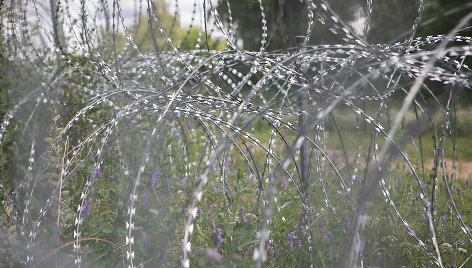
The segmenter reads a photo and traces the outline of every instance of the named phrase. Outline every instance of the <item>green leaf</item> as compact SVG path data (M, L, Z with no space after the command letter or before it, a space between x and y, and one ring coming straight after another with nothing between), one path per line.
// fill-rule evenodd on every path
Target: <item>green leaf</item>
M260 241L256 239L254 240L247 241L239 245L239 247L242 247L254 244L257 244L258 241Z
M104 233L110 234L111 232L112 234L112 230L108 228L103 228L101 231Z
M70 213L66 215L65 214L64 218L66 221L66 222L74 220L75 216L76 216L75 213Z
M10 234L15 232L16 228L16 226L14 225L10 227L7 229L8 234L9 233Z
M59 174L51 172L50 172L45 175L49 178L56 179L60 177ZM53 182L54 184L55 186L55 182Z

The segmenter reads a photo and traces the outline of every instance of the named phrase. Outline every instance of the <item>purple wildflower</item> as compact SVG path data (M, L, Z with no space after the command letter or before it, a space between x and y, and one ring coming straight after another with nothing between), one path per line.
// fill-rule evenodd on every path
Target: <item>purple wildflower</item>
M87 216L89 216L92 210L92 204L90 203L88 203L86 213Z
M293 239L295 236L295 232L290 232L287 236L287 237L289 240L293 240Z
M283 177L282 180L282 188L284 191L287 187L287 182L286 177Z
M247 249L248 254L246 255L250 256L253 255L254 246L252 245L250 245Z
M441 216L442 220L442 228L444 228L446 223L446 215L443 215Z
M182 178L182 186L185 186L186 185L188 181L188 177L186 176Z
M212 218L211 223L213 229L213 233L214 233L216 232L216 228L214 220Z
M350 222L348 218L344 218L342 223L345 230L347 230L349 228L350 224Z
M400 185L402 180L401 177L400 173L399 175L398 173L397 180L397 184Z
M302 226L300 226L300 230L302 234L302 237L305 237L306 235L306 229Z
M218 228L217 231L217 236L218 240L217 249L218 249L222 241L222 232L221 228Z
M419 197L419 194L416 194L414 198L412 200L413 205L415 205Z
M217 192L221 191L220 190L220 187L218 183L216 183L217 188Z
M56 237L59 237L60 233L60 226L58 221L56 221L56 227L55 231Z
M301 246L301 240L298 240L297 242L297 246L300 250Z
M356 178L355 181L357 185L363 184L361 183L363 182L361 178Z
M324 217L320 217L320 226L323 227L326 225L326 219Z
M333 251L335 250L335 246L333 244L328 250L328 254L331 258L333 255Z
M143 190L144 200L144 207L147 209L149 209L149 203L150 197L148 188L146 188Z
M319 231L320 233L324 233L326 225L326 219L322 217L319 217L319 221L318 225L319 227Z
M293 240L295 236L295 232L291 232L287 235L287 239L289 240L289 247L292 252L293 250Z
M96 173L96 178L99 178L103 173L100 169L99 167Z
M269 178L269 183L272 184L273 182L273 171L270 171Z
M192 122L189 120L187 123L187 125L188 131L192 131L193 127L192 126Z
M82 209L82 213L86 213L85 212L87 208L87 204L88 204L87 200L84 200L83 203Z
M211 249L205 249L204 251L207 256L208 257L213 260L214 260L218 261L223 259L223 256L216 251L217 250Z
M413 136L410 136L410 141L413 147L414 147L414 151L417 152L417 148L415 143L414 140Z
M327 232L324 236L325 239L332 239L333 238L331 232Z
M155 188L155 186L159 177L161 176L161 169L156 169L152 177L151 183L151 187L154 188Z
M422 216L422 220L426 222L427 221L427 217L423 214Z
M466 181L466 182L467 189L471 189L470 188L471 184L470 186L470 181Z
M143 246L144 250L147 250L148 248L148 243L147 234L146 232L142 232L143 240Z
M10 77L14 76L14 72L12 71L7 71L7 76Z
M332 158L334 163L338 163L339 161L339 155L335 152L332 153Z
M247 223L247 219L244 212L244 207L242 207L241 210L242 218L244 223Z
M179 137L180 135L181 128L179 127L177 128L172 128L171 131L171 135L172 133L175 137Z
M230 157L226 158L225 163L225 167L228 173L229 173L230 169L229 171L229 158Z
M199 204L198 209L199 212L202 216L203 214L203 212L201 207Z
M461 193L461 192L460 188L456 188L456 190L459 196Z
M379 262L381 258L381 254L383 254L381 252L377 252L377 257L375 263L378 263Z

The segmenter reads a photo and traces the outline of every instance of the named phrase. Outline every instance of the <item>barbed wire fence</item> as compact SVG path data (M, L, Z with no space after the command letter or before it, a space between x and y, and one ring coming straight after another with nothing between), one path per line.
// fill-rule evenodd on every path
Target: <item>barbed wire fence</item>
M120 182L114 196L116 203L111 205L113 224L108 231L108 242L117 250L105 252L106 256L121 255L125 266L135 267L141 264L136 255L136 234L162 220L167 225L152 242L162 251L181 248L176 255L182 267L189 267L200 206L209 198L207 189L220 183L226 196L232 195L228 178L237 172L228 167L228 161L237 155L242 159L238 168L247 171L245 176L256 182L257 192L251 212L258 221L253 257L255 266L260 267L266 262L275 222L286 224L279 211L289 204L280 204L280 183L287 181L297 197L295 201L307 219L322 212L332 216L344 243L337 260L337 266L363 267L362 236L368 223L371 204L379 191L384 195L386 203L421 251L427 254L430 264L445 267L437 235L442 216L436 213L440 188L444 190L463 243L472 243L471 231L455 201L454 186L456 175L455 104L462 92L470 90L472 74L467 64L472 54L472 38L458 35L472 17L470 12L446 35L414 37L421 23L424 1L420 0L416 19L405 39L391 44L370 44L365 38L373 12L372 1L368 0L363 36L338 16L324 0L304 0L308 13L305 36L298 37L298 46L277 51L267 51L271 30L266 20L263 0L259 0L262 31L259 51L248 51L239 47L229 1L194 1L190 29L176 39L172 29L164 25L154 1L134 1L134 24L128 23L122 1L54 0L46 1L20 0L1 2L3 52L9 63L7 72L9 107L1 121L0 142L3 146L15 143L17 157L9 164L10 172L2 177L1 185L5 215L2 225L11 230L4 234L19 243L1 246L18 255L5 254L29 266L42 266L54 247L42 243L50 228L73 234L73 253L54 258L81 267L84 260L103 253L90 251L84 235L91 202L98 193L97 187L105 176ZM391 199L393 164L402 161L415 182L416 200L421 206L426 219L428 239L421 237L400 205L412 201ZM340 44L308 45L313 27L325 27L344 41ZM433 139L434 160L432 176L426 169L420 131L429 132ZM200 32L194 50L181 49L190 38L192 25L204 19L206 31ZM314 237L315 225L311 220L301 220L310 254L317 242ZM227 45L224 51L209 50L208 41L217 31ZM142 22L150 29L146 37L152 48L143 50L138 35ZM183 193L178 212L171 211L172 195ZM229 20L224 22L216 7L221 4L227 5ZM139 205L152 194L156 197L153 210ZM412 143L421 158L413 159L405 150ZM445 148L453 150L452 168L446 165ZM341 200L351 209L342 212L332 203ZM338 122L347 122L352 126L349 132L339 130ZM340 156L332 151L333 139L341 143ZM165 254L154 258L154 265L165 266ZM443 92L433 93L428 83L442 85ZM176 0L172 24L178 24L178 4ZM368 148L362 142L363 136L370 137ZM470 256L459 266L466 268ZM153 186L141 193L144 184ZM446 140L451 140L452 148L446 146ZM232 237L242 245L241 237ZM402 96L402 101L394 101L396 96ZM71 202L62 201L69 194ZM441 125L434 125L438 117Z

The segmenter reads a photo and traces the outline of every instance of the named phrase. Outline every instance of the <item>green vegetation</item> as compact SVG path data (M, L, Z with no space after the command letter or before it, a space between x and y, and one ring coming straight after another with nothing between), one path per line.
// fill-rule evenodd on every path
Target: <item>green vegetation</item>
M271 223L271 237L267 246L267 261L264 267L304 267L312 263L317 267L333 267L342 252L345 241L345 233L350 224L353 206L345 193L338 190L339 179L331 168L327 168L320 174L315 173L309 195L311 207L305 210L301 205L301 197L294 184L285 176L267 173L263 179L265 186L273 185L276 189L277 199ZM191 241L193 250L189 258L195 267L205 267L212 265L219 267L246 267L252 264L258 229L261 223L263 208L261 204L263 197L259 195L257 178L247 173L242 155L233 150L227 158L221 160L221 169L211 172L210 181L204 188ZM147 168L141 184L138 188L137 211L135 222L140 227L135 230L135 255L138 265L151 266L179 266L181 246L178 239L182 234L186 212L182 205L193 188L193 179L183 175L186 163L177 151L169 150ZM115 234L114 226L121 224L118 215L124 201L118 197L126 195L128 179L119 168L119 159L109 156L104 159L97 180L87 201L83 206L84 220L83 228L84 266L120 266L124 260L125 249L119 241L125 240L126 233L121 230ZM415 237L409 235L406 227L394 212L381 191L369 205L369 219L362 240L362 260L368 267L423 267L431 261L425 250L420 248ZM52 266L58 255L74 257L72 247L75 213L88 173L84 168L62 189L60 231L56 230L54 225L44 226L43 247L48 248L38 260L38 264ZM416 237L425 243L428 250L433 251L432 245L428 243L429 235L427 224L414 176L399 161L389 173L384 184L396 209L415 232ZM438 182L434 221L443 261L448 267L464 262L472 248L470 244L462 242L464 238L448 197L443 182ZM472 218L469 205L472 200L472 191L469 180L456 179L455 183L447 182L452 192L457 210L463 212L463 221L467 224L472 223ZM189 143L189 162L193 161L200 145L201 128L189 129L182 127L179 132ZM54 167L64 154L63 143L58 145L53 137L47 139L57 151L52 154L50 168ZM366 182L359 178L352 182L352 195L356 196ZM168 140L156 148L174 148L179 146L178 140L169 136ZM334 165L341 170L345 168L343 160L333 157ZM326 208L322 187L327 189L331 205ZM425 181L430 195L432 181L428 170ZM168 240L164 252L161 245L150 242ZM283 154L284 148L276 145L275 155ZM262 151L255 151L256 159L264 158ZM417 155L412 155L414 164L418 160ZM182 126L193 121L183 120ZM315 178L323 178L323 187L320 181ZM330 208L336 211L334 215Z
M206 48L205 32L196 25L191 28L181 27L180 24L179 16L175 16L169 12L168 3L164 0L155 0L151 7L154 11L151 18L147 15L143 15L135 25L132 25L128 31L140 52L150 52L171 50L170 46L166 41L166 37L169 37L175 47L177 47L181 50L193 50L198 48ZM217 38L209 38L208 43L209 49L223 51L226 47L226 42ZM125 33L121 32L116 35L116 48L118 53L121 53L125 46L127 38ZM162 35L160 29L164 29L166 36Z

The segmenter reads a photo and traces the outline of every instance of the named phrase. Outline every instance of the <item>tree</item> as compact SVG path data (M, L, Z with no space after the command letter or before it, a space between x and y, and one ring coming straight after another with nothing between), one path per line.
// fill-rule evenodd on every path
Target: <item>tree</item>
M203 32L200 28L195 26L190 29L180 27L180 22L179 15L175 16L170 13L168 3L164 0L155 0L148 10L148 5L143 3L143 9L147 10L146 14L140 17L139 21L128 29L133 38L134 42L140 51L144 52L149 51L155 51L156 47L160 52L172 49L166 41L166 36L170 38L174 46L179 47L180 50L188 50L195 49L199 40L199 36L204 36ZM223 50L226 44L221 40L213 38L209 40L209 49ZM117 34L117 50L120 51L122 50L126 41L126 36L122 33ZM160 32L160 26L165 30L165 35ZM204 43L206 38L202 37L200 42ZM199 47L203 47L202 43Z
M436 22L432 24L425 27L421 32L422 35L441 34L447 34L454 26L458 24L461 19L470 12L472 11L470 7L461 10L453 15L445 17L440 19ZM471 1L455 0L435 0L433 1L426 1L424 16L424 20L438 16L439 16L450 10L463 6ZM471 36L472 32L470 29L460 32L460 36L461 35Z
M419 1L403 0L382 0L373 2L373 10L371 26L368 35L368 40L372 43L386 43L396 39L401 36L404 37L409 35L403 34L410 31L418 13ZM415 36L422 36L443 34L447 34L470 10L465 9L450 16L441 18L434 23L419 28ZM464 5L466 1L458 0L431 0L425 2L424 11L421 18L422 22L441 15L450 10ZM470 35L471 30L461 32L461 35ZM404 40L406 38L400 38L398 41Z
M295 46L295 36L301 35L305 35L308 23L308 12L306 4L296 0L262 0L264 11L268 26L268 50L279 49ZM233 19L237 27L237 37L243 41L244 48L248 50L258 50L262 33L262 15L260 6L258 0L241 1L239 0L228 0ZM344 21L349 22L353 20L355 13L359 6L355 1L331 0L329 1L330 6ZM326 27L322 27L319 23L315 22L316 26L312 32L310 42L312 44L322 44L337 43L342 41L338 37L330 32ZM218 7L218 11L225 22L229 21L228 5L223 1Z
M295 45L294 41L296 35L305 35L308 21L308 15L306 3L298 0L262 0L264 11L268 26L268 50L291 47ZM370 43L387 43L403 35L411 29L417 15L419 7L419 1L405 0L373 0L371 20L367 38ZM228 0L234 22L237 28L236 37L243 41L244 49L251 50L259 50L262 31L262 15L258 0L241 1L237 0ZM366 16L366 1L328 0L329 6L344 22L353 25L356 19L361 24ZM469 10L463 10L424 27L419 28L416 36L424 36L434 34L447 34ZM462 0L431 0L425 2L424 11L422 15L422 21L438 16L452 9L467 4ZM316 21L311 35L310 44L323 44L344 43L339 37L331 33L327 27ZM217 7L223 21L229 26L229 13L226 1L222 1ZM470 35L471 30L461 31L461 35Z

